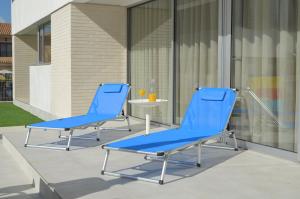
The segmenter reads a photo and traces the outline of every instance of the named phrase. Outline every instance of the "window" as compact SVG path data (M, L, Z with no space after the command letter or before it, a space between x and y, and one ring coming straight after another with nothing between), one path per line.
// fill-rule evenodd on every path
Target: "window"
M11 57L12 55L12 44L9 42L2 42L4 43L0 43L0 57Z
M12 74L10 73L0 73L0 101L12 101Z
M131 82L132 88L131 93L131 97L135 99L137 98L141 98L138 93L139 89L145 89L149 93L153 89L159 98L165 99L169 99L169 76L171 45L171 0L156 0L145 4L132 8L130 14L131 21L130 30L130 44ZM166 123L170 120L168 112L168 108L167 104L163 104L163 105L154 109L152 113L152 120L154 121ZM145 110L136 106L132 106L132 116L143 118L145 115Z
M208 0L204 1L200 0L182 0L180 1L176 1L176 42L176 76L175 81L176 91L175 108L176 106L175 117L175 123L179 124L185 113L187 107L190 101L195 88L208 86L213 87L217 86L218 65L217 61L218 57L218 10L219 4L218 0Z
M300 53L298 45L300 38L300 6L299 1L295 0L260 1L244 0L233 0L232 42L232 87L237 87L240 91L240 99L237 103L232 123L236 128L238 138L252 142L292 151L296 151L296 137L295 130L297 118L297 97L299 90L299 75L300 59L296 58Z
M39 63L43 64L47 64L51 63L51 23L49 22L40 26L38 32L38 40L39 58Z
M175 123L179 124L190 101L193 92L196 87L203 86L217 86L218 64L217 65L218 56L218 14L219 0L182 0L178 1L164 0L156 0L131 8L130 11L130 64L132 90L131 93L132 98L139 98L138 90L144 88L149 91L151 86L151 82L155 79L155 86L159 98L168 99L170 104L173 96L172 90L175 90L175 104L170 105L175 107ZM158 122L165 123L174 119L170 113L168 105L166 104L153 110L153 120ZM132 115L138 117L143 117L144 113L142 109L132 106ZM172 35L175 31L176 54L173 54L172 43ZM175 7L175 16L172 16L172 3ZM173 72L177 75L170 78ZM172 85L171 79L174 80L174 85ZM170 56L174 63L170 61ZM174 71L173 64L176 66ZM177 59L173 60L174 56ZM171 87L175 86L175 89Z

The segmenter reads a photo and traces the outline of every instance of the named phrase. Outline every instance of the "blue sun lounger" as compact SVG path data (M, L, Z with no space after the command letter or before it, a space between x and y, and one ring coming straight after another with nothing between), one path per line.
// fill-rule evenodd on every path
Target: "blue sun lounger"
M234 138L235 148L230 149L238 150L235 136L233 131L226 131L227 127L237 96L236 90L224 88L203 88L197 90L194 94L187 110L184 118L180 127L176 129L165 130L147 135L142 135L127 139L110 143L102 146L102 148L106 150L106 154L101 174L134 179L163 184L167 164L169 156L180 151L193 147L198 147L198 160L196 166L201 167L201 148L207 140L220 136L229 135ZM106 171L106 167L110 151L111 150L129 152L142 154L146 155L145 159L163 161L163 165L161 175L159 180L152 179L127 175L115 172L110 172ZM173 159L172 163L183 163L185 162L175 161ZM224 149L227 147L221 147Z
M125 113L124 115L123 106L126 101L130 88L129 84L111 83L100 84L94 97L87 114L71 117L54 120L33 124L26 126L28 129L28 131L25 142L25 147L32 147L41 148L70 150L71 142L72 138L85 139L93 139L91 138L87 138L77 137L73 136L74 130L77 129L84 129L90 127L95 127L97 130L97 136L96 140L99 141L100 139L100 130L105 129L100 127L107 121L118 120L127 120L128 129L115 129L118 130L126 130L131 131L130 127L129 118ZM36 145L32 145L28 144L29 139L32 128L33 129L55 130L59 131L59 138L68 138L67 147L56 147ZM62 136L60 132L65 131L69 132L69 136Z

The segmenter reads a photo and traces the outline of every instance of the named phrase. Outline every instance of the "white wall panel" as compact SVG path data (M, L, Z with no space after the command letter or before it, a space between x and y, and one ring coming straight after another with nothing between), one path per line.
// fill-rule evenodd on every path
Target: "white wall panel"
M51 110L51 65L43 65L41 66L30 66L30 105L47 112L50 112Z

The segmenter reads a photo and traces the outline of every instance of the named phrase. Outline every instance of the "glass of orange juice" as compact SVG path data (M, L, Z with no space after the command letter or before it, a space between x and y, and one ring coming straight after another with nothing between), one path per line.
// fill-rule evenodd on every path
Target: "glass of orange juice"
M144 97L146 93L146 90L144 89L139 89L138 94L140 95L138 96Z
M149 93L148 98L149 102L155 102L157 98L156 93Z

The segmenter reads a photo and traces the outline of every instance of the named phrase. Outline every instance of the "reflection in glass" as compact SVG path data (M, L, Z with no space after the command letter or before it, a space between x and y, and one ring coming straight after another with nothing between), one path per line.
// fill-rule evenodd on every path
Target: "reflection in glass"
M177 2L176 20L177 18L176 27L177 49L176 72L176 123L180 123L181 120L196 87L213 87L217 86L218 48L218 0L181 0Z
M172 26L171 21L171 0L155 0L130 9L130 47L130 53L131 83L132 87L131 94L131 98L134 99L140 98L139 91L141 89L145 89L145 93L149 93L151 89L154 89L158 98L169 99L169 72L170 64L171 42L171 30ZM152 116L152 120L164 123L169 123L170 116L167 103L153 109ZM137 117L144 118L145 116L145 110L137 106L132 106L132 115ZM151 88L152 82L155 79L155 88Z
M240 89L240 99L237 104L231 123L237 129L238 137L245 140L287 150L292 151L296 151L295 127L297 99L297 90L299 90L299 81L296 79L300 69L300 59L295 57L300 52L296 45L300 40L300 4L298 0L234 0L233 3L232 66L232 86Z
M51 27L50 23L49 23L44 26L44 62L46 63L50 63L51 61Z
M39 63L51 63L51 23L47 23L42 25L39 27L39 35L38 33L39 41Z

